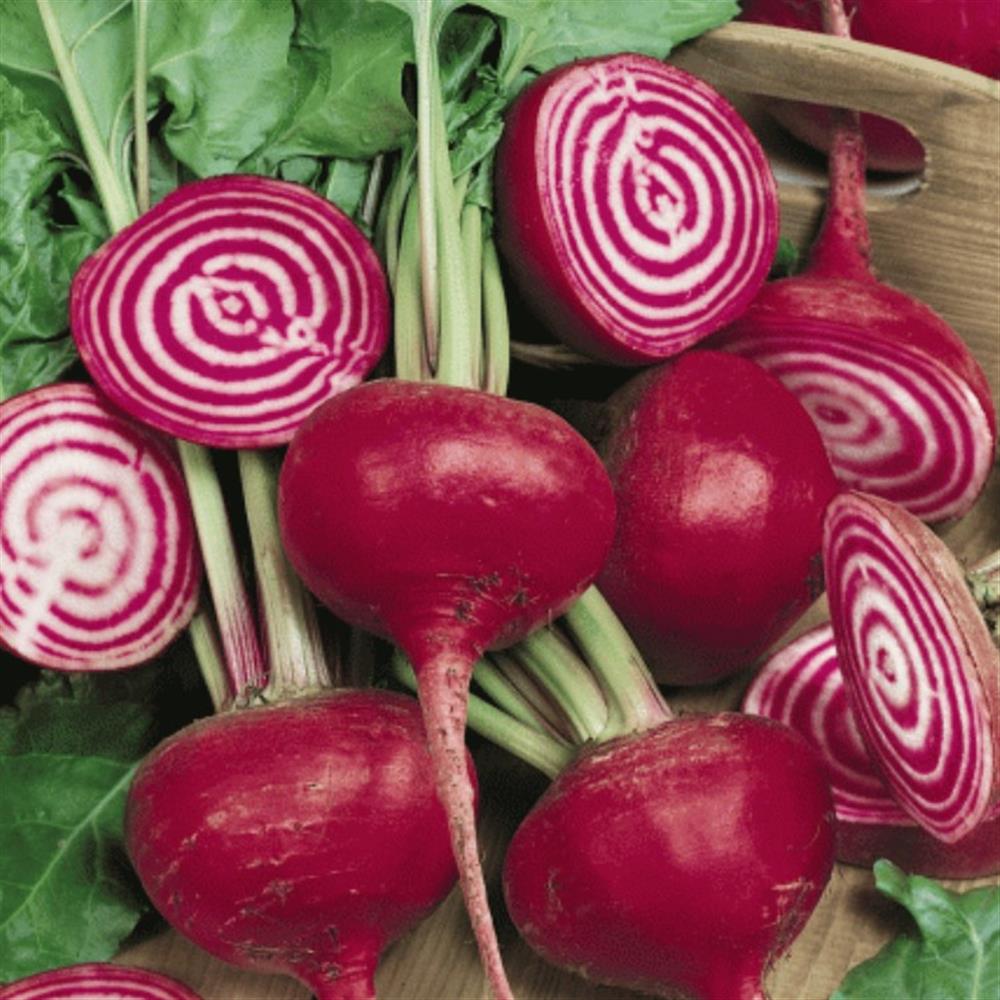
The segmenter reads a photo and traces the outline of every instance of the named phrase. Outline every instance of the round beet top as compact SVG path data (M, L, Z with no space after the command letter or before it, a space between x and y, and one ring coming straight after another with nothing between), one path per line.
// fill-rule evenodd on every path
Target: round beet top
M544 75L523 93L511 111L499 152L497 194L499 237L511 269L523 292L556 334L587 353L616 363L644 363L676 354L738 315L766 279L777 241L778 211L774 179L759 143L733 108L710 86L678 69L644 56L626 54L582 61Z
M184 629L195 611L201 574L192 515L180 468L168 442L128 418L89 384L59 383L13 397L0 406L0 644L39 666L75 671L121 669L153 658Z
M198 995L176 980L149 970L100 962L79 964L42 972L0 987L0 1000L202 1000Z
M379 359L388 339L389 309L385 278L372 247L350 219L334 205L300 185L246 175L214 178L184 185L111 239L81 266L71 290L71 325L81 356L95 380L112 400L135 417L170 434L208 446L231 448L263 447L288 442L301 420L324 399L362 380Z

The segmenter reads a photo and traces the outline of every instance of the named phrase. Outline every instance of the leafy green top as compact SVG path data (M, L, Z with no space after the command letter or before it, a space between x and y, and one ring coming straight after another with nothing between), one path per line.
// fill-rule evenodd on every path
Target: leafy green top
M984 887L960 894L947 890L933 880L920 876L909 876L890 862L881 859L874 866L876 888L905 907L916 921L920 936L905 935L895 939L874 957L850 971L830 1000L864 1000L905 997L909 1000L984 1000L1000 996L1000 887Z

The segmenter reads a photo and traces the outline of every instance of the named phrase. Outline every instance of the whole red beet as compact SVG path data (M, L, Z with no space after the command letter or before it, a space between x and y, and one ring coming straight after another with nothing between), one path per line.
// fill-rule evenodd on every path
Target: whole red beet
M732 713L713 716L688 716L594 747L558 776L514 834L505 862L504 885L510 915L529 944L547 959L597 981L671 997L679 995L706 1000L762 1000L764 972L798 934L821 895L833 867L833 811L822 761L797 732L770 720Z
M322 1000L355 1000L374 997L374 970L381 951L427 916L455 884L456 875L445 814L434 791L419 708L413 699L383 691L345 691L275 706L257 707L198 721L165 741L142 763L130 791L125 822L128 853L153 904L175 928L214 956L245 969L293 974Z
M819 567L823 510L837 488L820 436L804 408L778 380L746 359L711 351L692 351L631 381L610 400L612 428L601 448L617 494L618 518L616 538L598 585L639 646L658 679L671 684L704 684L746 666L803 613L822 588Z

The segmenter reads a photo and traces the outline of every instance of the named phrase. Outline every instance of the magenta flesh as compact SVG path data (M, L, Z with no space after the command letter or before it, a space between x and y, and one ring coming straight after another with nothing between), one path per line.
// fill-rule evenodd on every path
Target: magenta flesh
M71 288L71 325L81 356L95 380L113 401L138 419L178 437L209 446L245 449L286 443L302 419L325 398L360 381L374 366L388 341L389 309L385 278L373 249L351 220L334 205L302 186L244 174L186 183L106 243L80 267Z
M510 111L498 152L496 183L498 238L512 274L522 292L554 334L588 354L613 363L642 364L676 354L739 315L764 282L776 247L778 211L774 181L762 148L735 110L707 84L676 68L644 56L626 54L581 61L543 75L522 94Z
M945 845L913 821L897 804L868 752L859 731L839 666L832 628L828 623L810 630L774 654L753 679L744 696L741 710L780 721L798 730L822 756L828 770L837 820L837 860L870 868L878 858L888 858L907 872L948 879L980 877L1000 873L1000 804L994 806L977 828L953 844Z
M153 903L175 928L214 956L245 969L294 974L322 1000L359 1000L374 997L374 970L382 950L428 915L457 880L445 815L435 793L419 708L413 699L385 691L344 691L281 705L253 708L196 722L160 745L141 766L130 792L125 820L128 853ZM470 758L462 760L471 785L475 781Z
M763 974L801 930L827 883L833 867L832 802L821 760L800 735L773 721L732 713L714 716L686 716L650 730L588 749L554 781L515 833L505 860L504 885L510 915L527 942L546 959L599 982L671 997L679 995L705 1000L763 1000Z
M0 642L21 657L41 666L73 671L122 669L146 661L162 651L186 626L196 607L201 570L190 507L179 463L169 443L131 420L88 384L60 383L23 393L0 404Z
M948 548L931 530L901 508L866 494L846 492L832 500L825 517L823 551L827 592L840 665L864 742L901 807L920 825L945 843L954 843L979 826L1000 794L1000 661L984 621Z
M614 524L614 501L609 481L596 454L570 426L549 410L472 390L431 384L386 380L367 383L326 402L305 422L291 444L281 472L278 515L287 554L308 587L343 620L392 639L405 651L416 672L439 792L451 819L453 842L469 913L488 975L497 995L509 996L485 892L463 759L466 701L473 663L485 649L509 645L562 612L594 579L608 551Z
M0 1000L202 1000L197 994L172 978L148 970L107 963L84 963L43 972L5 985L0 985Z
M751 362L725 353L696 350L636 377L609 401L613 428L601 448L616 490L618 518L615 542L598 583L660 681L673 684L697 684L712 681L745 667L800 616L822 589L819 563L823 510L837 487L819 435L802 406L778 380Z

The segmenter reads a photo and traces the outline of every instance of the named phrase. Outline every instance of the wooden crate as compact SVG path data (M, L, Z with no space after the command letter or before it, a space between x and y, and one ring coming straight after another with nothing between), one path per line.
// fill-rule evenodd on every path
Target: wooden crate
M926 145L927 163L923 178L876 187L869 200L876 269L884 279L923 299L948 319L984 365L997 402L1000 391L1000 84L926 59L854 42L746 24L730 24L682 48L673 61L724 90L747 109L773 153L780 182L784 234L803 246L809 242L820 218L824 196L822 171L790 154L788 144L756 114L746 95L804 98L889 115L907 124ZM839 865L823 898L804 931L770 975L768 985L774 1000L819 1000L828 996L849 968L873 953L907 924L899 909L874 892L869 871ZM544 782L498 752L484 747L478 753L483 791L482 843L499 931L514 990L522 1000L591 1000L624 996L621 990L595 987L545 964L520 941L502 910L498 876L504 844ZM415 934L391 948L377 978L381 1000L486 999L488 994L458 895L454 894ZM120 960L168 972L187 982L207 1000L295 1000L308 994L291 979L244 974L209 958L171 931L129 947ZM941 532L958 556L972 558L1000 545L1000 477L995 472L986 493L969 516ZM739 678L717 690L685 696L680 703L700 707L734 706L741 686ZM824 618L824 605L819 601L795 632Z

